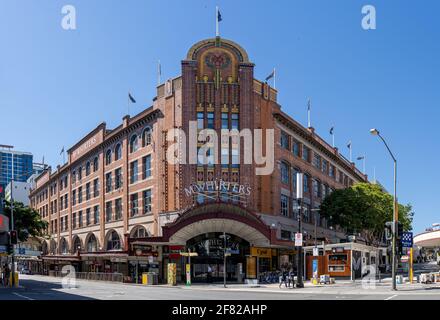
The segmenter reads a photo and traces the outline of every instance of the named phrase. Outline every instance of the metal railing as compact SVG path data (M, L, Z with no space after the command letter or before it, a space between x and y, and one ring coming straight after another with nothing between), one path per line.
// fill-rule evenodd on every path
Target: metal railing
M83 272L75 272L74 276L71 274L62 273L61 271L49 271L49 276L56 277L63 277L68 276L73 277L77 279L83 280L96 281L119 282L123 282L124 277L122 273L105 273Z

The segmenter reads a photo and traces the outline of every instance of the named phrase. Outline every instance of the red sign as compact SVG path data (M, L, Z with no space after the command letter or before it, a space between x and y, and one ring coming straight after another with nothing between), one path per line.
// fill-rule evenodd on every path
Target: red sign
M0 231L9 231L9 218L7 216L0 214Z

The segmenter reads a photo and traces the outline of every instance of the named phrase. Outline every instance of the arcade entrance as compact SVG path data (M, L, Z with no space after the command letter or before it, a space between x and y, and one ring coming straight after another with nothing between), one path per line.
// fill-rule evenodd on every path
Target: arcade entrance
M191 258L192 282L203 282L208 283L219 282L223 282L224 278L225 271L227 282L243 282L245 277L246 263L246 258L250 253L250 246L247 241L235 235L226 233L226 244L223 233L213 232L203 234L195 237L187 241L186 248L193 252L197 252L199 256ZM224 266L224 254L226 250L226 272Z

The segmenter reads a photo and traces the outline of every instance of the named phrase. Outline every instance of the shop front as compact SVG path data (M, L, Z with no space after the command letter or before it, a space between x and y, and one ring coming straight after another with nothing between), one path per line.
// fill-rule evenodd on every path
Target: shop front
M161 254L161 247L156 245L152 245L133 242L131 245L130 250L130 254L128 258L128 274L130 278L130 282L135 283L142 283L142 274L150 272L155 273L161 280L162 274L160 266Z

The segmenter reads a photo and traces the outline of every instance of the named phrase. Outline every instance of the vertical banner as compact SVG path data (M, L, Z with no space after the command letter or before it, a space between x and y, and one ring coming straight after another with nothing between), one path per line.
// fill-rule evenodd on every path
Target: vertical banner
M176 284L176 264L174 263L168 263L168 285L171 285L175 286Z
M189 286L191 285L191 266L188 262L188 264L186 264L186 285Z

